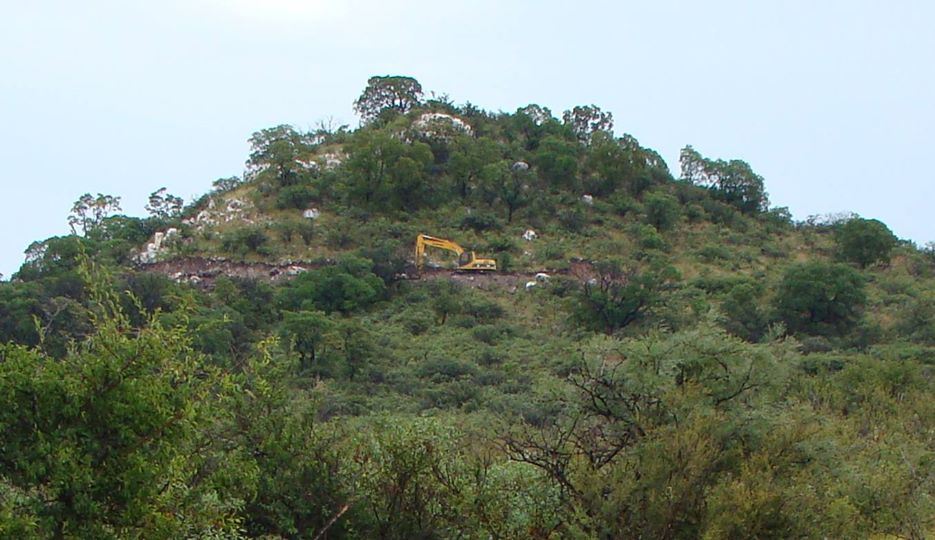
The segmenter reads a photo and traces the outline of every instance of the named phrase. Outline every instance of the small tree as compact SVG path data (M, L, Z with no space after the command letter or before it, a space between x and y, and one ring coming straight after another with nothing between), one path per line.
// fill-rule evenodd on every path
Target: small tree
M313 366L318 355L321 351L325 337L334 324L322 311L300 311L298 312L284 312L281 330L281 335L290 342L293 349L299 356L301 369L306 369Z
M891 252L897 243L897 239L890 229L883 223L874 219L853 218L847 221L838 227L835 232L835 236L840 258L857 264L862 268L878 262L889 263Z
M613 128L613 115L609 112L603 112L600 108L595 105L586 105L584 106L575 106L572 110L563 112L563 120L565 125L570 127L580 141L586 143L590 141L593 134L599 131L612 132Z
M307 171L307 166L302 160L308 155L313 146L309 135L301 133L288 125L280 125L275 127L264 129L254 133L249 140L251 148L251 153L247 161L248 177L253 178L265 175L271 175L283 186L293 185L301 181L303 176Z
M768 207L768 199L762 177L756 174L746 162L739 160L712 160L704 157L690 146L686 146L680 152L680 161L682 180L712 189L717 197L747 213L764 212Z
M647 194L644 199L644 208L646 215L646 222L661 231L671 229L677 222L680 216L680 210L678 200L673 196L666 193L657 191Z
M498 160L502 157L503 151L495 141L489 138L476 139L468 136L461 136L452 141L448 168L448 172L454 183L457 191L464 200L476 186L482 171L485 166Z
M858 272L844 264L815 261L795 265L787 270L780 284L774 303L776 313L790 331L816 335L826 335L841 334L852 328L859 320L866 298L864 291L864 279Z
M92 229L100 225L106 217L114 213L121 211L120 202L120 197L111 196L98 193L96 197L92 197L88 192L79 198L74 204L68 218L68 222L73 232L77 233L77 229L79 226L83 234L86 234Z
M167 220L176 218L180 216L184 204L182 198L167 193L167 188L163 187L150 194L147 205L144 207L152 217Z
M620 329L643 318L660 300L663 287L671 276L671 269L664 269L658 272L645 272L639 273L625 269L619 261L602 261L595 265L600 275L585 283L582 289L575 307L574 314L579 323L593 330L611 334Z
M528 201L526 193L527 186L525 181L529 179L530 175L527 171L512 171L507 161L499 161L485 166L480 174L482 185L483 199L490 204L499 202L506 207L508 222L512 222L512 218L516 210L526 205Z
M575 188L577 183L578 161L579 146L572 141L554 136L547 136L541 142L534 156L534 163L542 177L549 182L552 186L566 188Z
M419 105L423 94L421 85L415 78L404 76L374 76L369 79L366 87L360 96L354 103L354 109L361 118L362 122L368 123L376 119L385 111L389 110L404 114L413 108Z

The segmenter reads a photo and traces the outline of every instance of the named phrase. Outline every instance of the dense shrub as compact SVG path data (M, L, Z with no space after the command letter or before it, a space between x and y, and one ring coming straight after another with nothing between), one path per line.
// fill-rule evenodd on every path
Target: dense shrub
M368 307L383 297L385 290L384 282L372 270L373 266L369 260L346 256L333 266L328 266L303 273L298 276L286 287L280 291L279 300L283 308L294 311L316 309L329 313L336 311L343 313L348 313Z
M887 226L879 221L856 218L847 221L836 228L835 237L840 257L845 260L856 264L863 268L877 262L888 263L890 259L890 255L897 243L897 239Z
M677 222L680 216L680 207L677 199L669 194L659 191L655 191L645 195L643 202L644 209L646 216L646 223L653 226L658 230L662 231L671 229Z
M281 189L277 195L276 200L276 206L281 209L306 209L310 203L318 199L318 191L307 185L291 185Z
M256 227L251 227L236 230L223 236L222 241L222 247L226 252L238 254L242 256L251 253L263 254L268 253L266 249L269 239L264 230Z
M773 304L778 318L785 323L790 331L818 335L839 335L844 333L855 325L859 320L866 298L864 291L864 278L857 272L845 264L833 264L817 261L794 265L786 271L777 291Z

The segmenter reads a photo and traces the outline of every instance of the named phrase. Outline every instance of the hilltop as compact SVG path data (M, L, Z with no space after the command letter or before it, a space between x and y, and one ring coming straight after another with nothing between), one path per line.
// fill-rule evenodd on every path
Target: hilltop
M935 250L900 240L880 221L847 214L793 222L787 209L770 207L766 181L743 160L712 158L686 145L676 171L631 135L616 135L613 115L592 104L575 107L558 117L540 104L500 113L425 95L417 80L397 76L372 78L354 104L362 124L303 131L284 124L253 133L243 177L219 179L211 192L189 205L162 189L152 193L147 219L119 215L119 198L101 194L79 198L69 219L76 234L35 242L12 282L0 284L1 427L11 436L0 471L0 532L25 536L177 537L358 538L547 538L922 537L932 532L935 500L932 380L935 357ZM413 250L419 233L445 238L496 262L496 272L458 271L455 254L430 248L426 268L417 268Z

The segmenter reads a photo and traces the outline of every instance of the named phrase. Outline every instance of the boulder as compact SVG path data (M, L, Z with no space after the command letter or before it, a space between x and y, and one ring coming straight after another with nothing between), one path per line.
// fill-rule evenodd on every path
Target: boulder
M538 235L535 231L531 229L528 229L523 233L522 238L527 241L531 241L536 239Z

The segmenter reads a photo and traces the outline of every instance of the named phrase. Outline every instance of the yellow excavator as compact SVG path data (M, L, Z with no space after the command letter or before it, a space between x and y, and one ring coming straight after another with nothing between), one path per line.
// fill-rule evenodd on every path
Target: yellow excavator
M478 258L473 251L467 251L455 242L448 240L421 234L416 238L415 255L416 268L420 272L424 265L425 254L424 254L426 246L430 246L454 252L458 255L458 265L457 270L475 272L492 271L496 271L496 261L489 258Z

